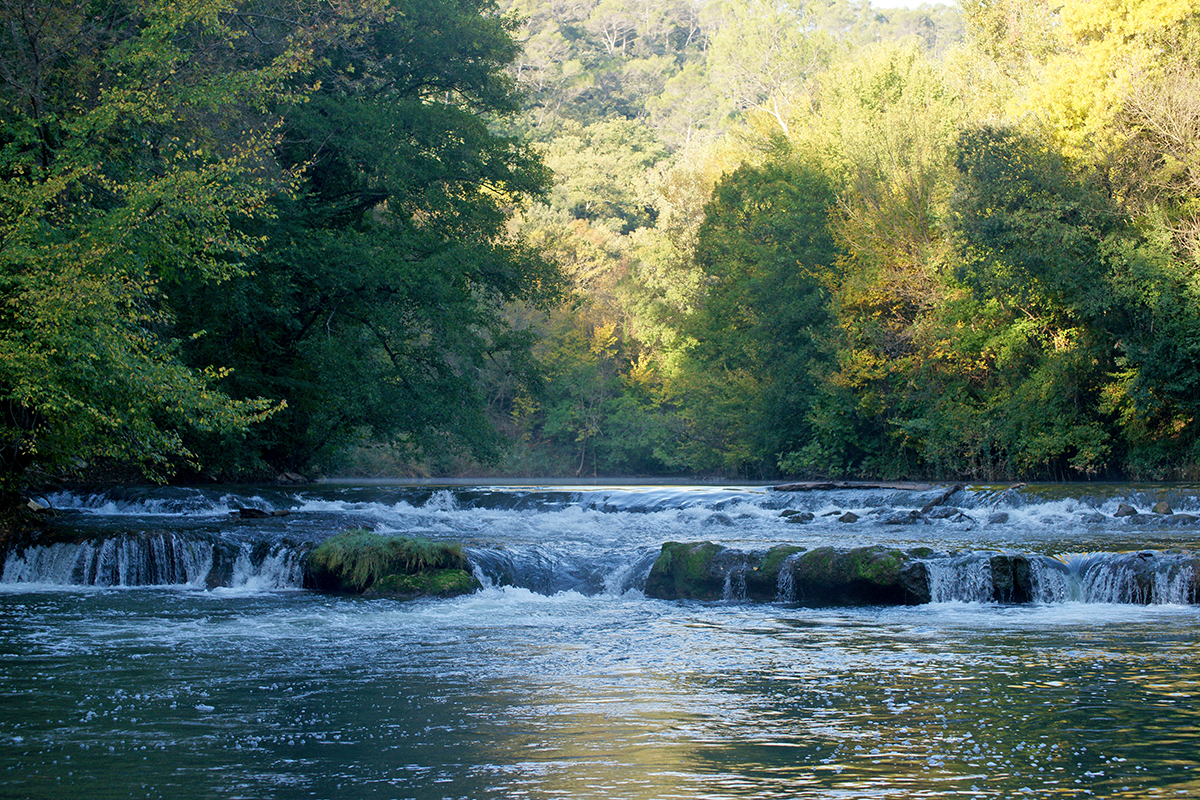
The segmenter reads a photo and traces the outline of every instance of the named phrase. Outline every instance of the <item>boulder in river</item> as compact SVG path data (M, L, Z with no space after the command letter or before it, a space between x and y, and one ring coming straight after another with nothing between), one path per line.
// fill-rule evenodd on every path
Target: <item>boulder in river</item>
M1032 571L1029 559L1022 555L999 554L991 557L990 562L994 601L1002 603L1027 603L1032 601L1034 595Z
M728 549L711 542L691 543L668 542L664 545L648 576L645 591L647 596L668 600L683 599L703 600L742 599L767 602L778 599L807 606L916 604L930 602L929 576L926 564L913 554L880 546L840 550L827 546L806 552L799 546L779 545L766 553L749 553ZM736 599L728 597L734 577L741 593ZM783 586L787 588L787 596L779 597Z
M748 566L749 554L729 549L711 542L689 543L668 542L663 545L647 579L645 592L647 596L668 600L683 599L706 600L710 601L724 598L728 576L733 568L744 568Z
M810 551L789 562L795 603L808 606L851 605L896 605L925 603L930 601L929 581L927 566L903 551L880 546L874 546L846 550L824 547Z
M745 570L743 574L747 599L763 602L769 602L780 599L781 574L790 579L791 562L805 551L804 547L793 545L778 545L771 548L752 569ZM790 580L784 580L781 585L790 585Z
M934 508L928 512L926 516L931 520L948 519L952 519L956 518L962 514L961 510L954 506L940 506Z
M450 597L473 592L482 587L474 576L460 545L415 538L382 535L362 530L341 533L326 540L307 554L305 585L318 590L340 593L386 596L407 599L423 596Z

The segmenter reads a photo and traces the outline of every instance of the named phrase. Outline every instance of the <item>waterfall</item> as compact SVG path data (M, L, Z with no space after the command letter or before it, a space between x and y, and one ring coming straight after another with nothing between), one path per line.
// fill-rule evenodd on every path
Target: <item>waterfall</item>
M1087 602L1149 604L1189 604L1197 601L1196 571L1197 560L1189 554L1171 553L1163 554L1150 551L1136 553L1118 554L1095 560L1083 575L1083 595Z
M1051 558L1045 557L1032 562L1034 568L1035 601L1045 603L1070 602L1133 604L1189 604L1197 602L1197 558L1189 553L1161 553L1153 551L1143 551L1136 553L1111 553L1065 554Z
M746 573L746 567L743 565L731 569L726 573L725 584L722 599L726 601L744 602L747 598Z
M962 602L991 602L994 591L990 554L967 554L969 555L930 559L926 561L929 577L931 602L937 603L957 601Z
M303 578L303 550L283 544L256 547L205 537L172 532L122 536L12 548L7 554L0 579L3 583L111 587L155 586L186 586L196 588L239 587L262 588L299 588Z
M460 542L481 584L494 587L515 586L540 594L620 595L645 589L653 567L668 545L686 546L677 557L697 560L677 569L702 585L704 600L798 603L953 602L1015 604L1092 603L1195 604L1200 586L1200 516L1149 512L1151 496L1130 492L1101 496L1053 488L931 490L836 488L789 492L750 488L621 486L583 490L540 487L437 487L311 486L302 490L145 487L50 495L47 533L0 552L0 580L10 585L283 589L303 586L305 552L338 531L365 528L384 534ZM874 554L824 563L809 556L825 549L836 555L858 550ZM1175 506L1197 512L1197 500L1187 493L1171 497ZM1084 552L1052 555L1065 541ZM269 512L261 519L237 512L244 507ZM1111 552L1133 540L1142 552ZM707 563L707 547L728 553ZM1116 513L1130 503L1143 510L1132 515ZM801 552L807 566L797 574Z
M795 582L793 570L787 568L786 561L784 567L780 569L777 581L776 602L787 603L795 603Z
M256 590L267 590L297 588L303 584L304 576L304 559L305 551L286 545L277 545L257 554L247 545L243 545L233 566L229 587Z
M1053 557L1039 557L1030 560L1033 598L1037 603L1050 604L1084 600L1081 577L1086 568L1086 562L1091 556L1075 555Z
M126 536L72 543L64 542L15 549L8 554L4 564L3 579L4 583L40 583L57 585L121 586L184 584L202 586L213 568L216 545L172 533L159 533L137 536Z

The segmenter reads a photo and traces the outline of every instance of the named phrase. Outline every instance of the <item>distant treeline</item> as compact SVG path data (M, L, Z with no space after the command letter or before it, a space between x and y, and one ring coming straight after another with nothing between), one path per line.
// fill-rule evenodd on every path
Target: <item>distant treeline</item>
M71 476L230 480L298 473L718 474L747 477L1193 477L1199 462L1195 418L1200 398L1200 2L977 2L891 12L841 0L808 3L525 0L507 9L487 0L197 0L25 0L3 6L0 45L0 486L11 498L29 483Z
M714 473L752 477L968 477L980 479L1123 477L1155 480L1194 477L1200 464L1195 418L1200 404L1200 3L992 0L903 11L877 11L865 3L817 2L795 7L754 1L668 5L582 1L524 5L526 50L517 75L531 92L522 131L540 143L557 180L550 201L518 216L522 233L560 264L576 289L575 303L529 323L545 336L534 352L547 373L541 391L495 404L515 444L507 467L511 472Z

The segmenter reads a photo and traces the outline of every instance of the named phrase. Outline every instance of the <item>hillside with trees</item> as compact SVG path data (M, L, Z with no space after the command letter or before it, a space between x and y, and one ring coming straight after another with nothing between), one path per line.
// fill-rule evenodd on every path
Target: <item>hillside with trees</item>
M0 488L11 497L29 484L75 476L238 481L302 474L686 475L992 479L1195 478L1200 460L1200 282L1200 2L1148 0L1117 6L1092 0L981 0L892 11L857 2L569 0L353 0L333 6L301 0L206 0L183 7L163 0L23 0L5 5L0 50L0 242L4 303L0 318Z
M1198 3L1142 2L1119 8L1082 0L1055 7L1032 0L995 0L894 12L849 3L767 4L746 1L653 8L618 2L524 6L526 52L515 73L529 92L523 132L541 145L557 181L548 202L520 217L520 229L560 263L576 289L573 303L534 323L544 334L537 351L547 377L539 393L495 408L514 442L507 468L515 473L706 474L749 477L1182 478L1195 476L1198 347L1196 211Z

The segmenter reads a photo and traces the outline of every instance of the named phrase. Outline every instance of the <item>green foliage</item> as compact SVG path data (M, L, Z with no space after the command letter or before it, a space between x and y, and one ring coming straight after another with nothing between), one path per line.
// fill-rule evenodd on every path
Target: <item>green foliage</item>
M518 102L506 66L518 53L509 25L488 0L398 0L362 11L350 36L320 43L318 67L304 77L320 85L308 102L279 108L289 128L278 154L284 168L304 171L295 192L273 198L273 218L246 229L263 243L240 274L218 287L180 280L172 289L182 324L209 332L186 348L191 363L221 362L235 370L224 386L235 397L269 396L287 399L287 411L251 432L244 445L231 450L223 439L202 444L210 467L235 475L335 469L348 449L364 442L395 442L434 462L447 452L463 452L487 462L498 457L497 436L485 416L484 376L503 359L518 367L530 338L510 330L505 309L516 300L540 305L559 297L558 270L511 233L506 225L514 208L545 191L548 176L539 159L520 141L494 132L487 121L514 112Z
M381 535L364 530L354 530L341 533L327 539L311 551L306 558L306 568L314 584L319 588L360 593L373 588L380 590L393 585L397 587L415 585L420 582L406 581L405 577L440 571L470 572L470 568L460 545L417 538Z
M807 418L821 361L829 356L824 349L830 323L828 286L838 253L827 222L835 201L829 182L817 169L785 155L760 167L741 167L715 188L697 239L697 262L707 279L697 307L682 327L691 342L672 390L687 428L684 445L685 461L703 469L773 471L777 455L808 439Z
M287 185L287 174L263 168L277 140L277 119L262 112L266 98L302 95L291 81L307 57L301 42L275 53L240 53L241 35L224 2L202 2L181 8L170 2L94 3L51 0L4 5L0 57L0 197L0 408L0 486L6 494L18 490L31 473L63 469L84 460L103 459L138 466L148 478L163 478L192 455L180 435L184 430L237 432L269 412L271 404L252 395L235 401L213 388L225 372L206 363L189 365L182 360L162 282L181 277L207 285L232 276L256 245L234 222L262 214L266 197Z
M965 3L972 48L951 50L961 16L944 6L892 12L837 0L793 6L744 0L703 5L620 0L500 5L492 0L209 1L22 1L0 8L0 434L0 490L10 495L31 478L92 461L132 465L159 479L184 466L215 478L335 469L352 452L363 468L426 473L488 466L561 474L701 472L756 476L1057 478L1120 472L1137 477L1189 477L1200 465L1200 261L1198 20L1187 2L1163 2L1161 13L1073 0L1052 9L1034 0Z
M558 176L552 198L553 205L568 210L573 218L605 223L625 234L651 222L646 206L638 202L636 190L656 163L666 156L665 149L644 125L624 120L612 120L581 127L572 124L564 125L547 149L547 164Z

